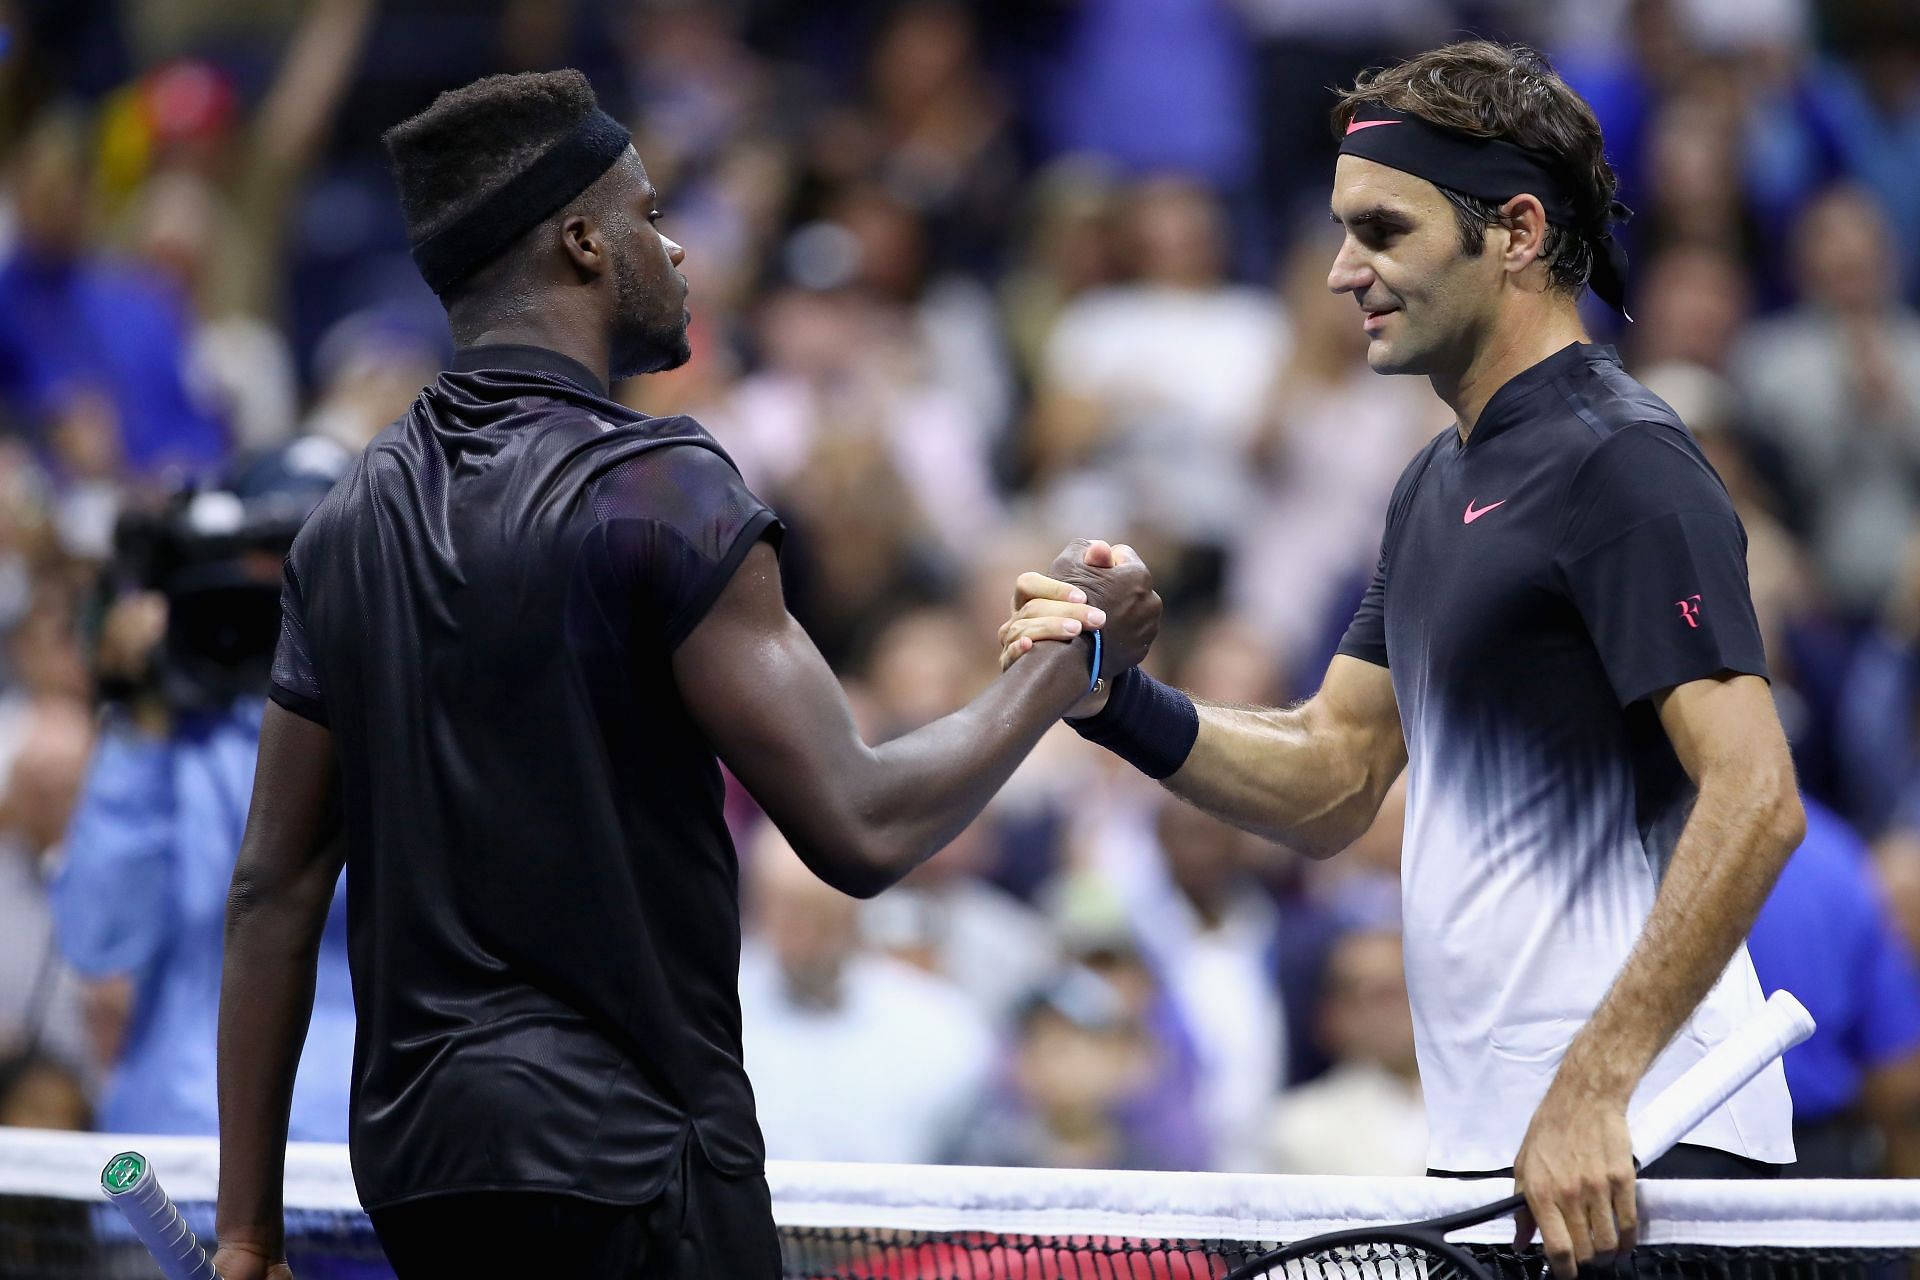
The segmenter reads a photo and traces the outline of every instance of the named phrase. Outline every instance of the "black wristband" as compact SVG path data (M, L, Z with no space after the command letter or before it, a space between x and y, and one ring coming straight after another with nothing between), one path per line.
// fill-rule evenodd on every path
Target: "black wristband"
M1066 722L1083 738L1111 751L1151 778L1165 779L1185 764L1200 731L1197 709L1187 694L1152 679L1136 667L1111 678L1107 703L1098 714L1081 719L1070 719Z

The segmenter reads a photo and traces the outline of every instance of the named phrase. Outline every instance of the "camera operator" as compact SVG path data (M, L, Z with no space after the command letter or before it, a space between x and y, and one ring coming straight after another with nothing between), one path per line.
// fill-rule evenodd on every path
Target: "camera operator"
M130 514L121 519L108 589L117 595L101 620L95 671L105 708L99 743L67 832L65 863L54 878L52 900L60 945L72 967L93 978L127 978L134 989L128 1027L98 1114L101 1128L150 1133L214 1134L217 1130L215 1047L227 892L249 807L262 712L279 625L280 568L296 531L348 463L346 451L327 441L309 437L241 464L218 489L180 493L157 513ZM291 1137L302 1140L345 1141L354 1021L347 970L344 893L338 888L325 930L313 1018L295 1088Z

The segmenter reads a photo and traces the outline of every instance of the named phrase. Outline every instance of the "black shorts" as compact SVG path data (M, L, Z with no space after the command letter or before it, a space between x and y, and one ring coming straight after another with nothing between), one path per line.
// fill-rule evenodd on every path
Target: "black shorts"
M371 1212L372 1223L398 1280L524 1280L535 1275L582 1280L780 1280L781 1256L765 1175L730 1178L713 1169L690 1136L676 1177L658 1199L639 1206L608 1205L568 1195L530 1192L457 1193L418 1200Z

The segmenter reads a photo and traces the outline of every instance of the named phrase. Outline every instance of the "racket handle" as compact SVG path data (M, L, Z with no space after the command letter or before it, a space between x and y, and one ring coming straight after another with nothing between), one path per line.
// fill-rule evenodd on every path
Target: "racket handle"
M162 1188L145 1157L133 1151L114 1156L101 1172L102 1187L158 1264L165 1280L221 1280L208 1256L166 1192Z
M1744 1024L1629 1118L1634 1154L1642 1168L1661 1157L1772 1062L1811 1034L1816 1024L1804 1006L1790 993L1781 989L1766 1002L1760 1016Z

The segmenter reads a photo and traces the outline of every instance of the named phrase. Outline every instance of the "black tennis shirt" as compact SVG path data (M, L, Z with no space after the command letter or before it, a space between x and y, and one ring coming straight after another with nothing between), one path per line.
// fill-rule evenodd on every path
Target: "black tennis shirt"
M689 1139L725 1174L757 1173L765 1156L740 1056L738 864L722 816L722 777L712 749L678 698L670 660L752 546L780 528L709 434L688 418L648 418L617 404L584 366L543 348L470 347L369 448L308 522L288 557L273 699L330 729L340 771L347 849L350 956L358 1019L350 1139L357 1188L368 1209L456 1190L537 1190L633 1204L657 1195Z
M1728 493L1673 410L1627 375L1610 348L1572 344L1516 376L1492 395L1465 442L1449 427L1406 468L1390 503L1377 573L1339 651L1389 668L1410 760L1402 877L1406 965L1429 1121L1429 1166L1459 1170L1507 1167L1567 1045L1601 1002L1640 933L1695 796L1649 696L1699 678L1767 670L1747 584L1745 535ZM1650 1072L1645 1088L1663 1085L1758 1006L1759 990L1744 952ZM1768 1076L1708 1120L1692 1140L1756 1159L1782 1160L1784 1088Z

